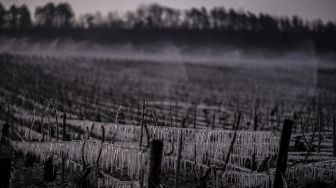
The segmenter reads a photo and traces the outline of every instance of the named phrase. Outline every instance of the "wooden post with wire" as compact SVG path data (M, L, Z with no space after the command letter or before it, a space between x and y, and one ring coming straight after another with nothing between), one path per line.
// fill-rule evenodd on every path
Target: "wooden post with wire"
M63 151L61 153L61 187L64 188L65 186L64 187L65 179L65 157Z
M146 101L144 101L142 108L142 116L141 123L140 134L139 147L143 146L142 145L143 136L143 132L145 121L145 115Z
M182 132L183 131L179 130L178 135L178 139L177 146L178 144L177 153L176 163L175 176L175 181L174 188L177 188L178 187L179 175L180 163L181 159L182 147L183 142L182 139Z
M61 171L62 171L61 174L61 187L63 188L64 186L65 180L64 182L65 178L65 157L63 152L62 150L62 154L61 158L62 156ZM66 141L66 116L65 112L62 116L63 120L62 129L62 140L65 141ZM58 135L58 132L57 133Z
M44 181L51 182L55 180L56 178L56 173L55 168L53 162L53 156L50 156L44 163L44 174L43 179Z
M163 142L162 140L154 139L150 142L150 156L149 167L149 171L147 179L147 188L155 188L160 187L160 181L161 167L163 151Z
M62 117L63 119L62 135L63 142L64 141L69 141L67 140L66 131L66 114L64 113Z
M8 157L4 158L0 158L0 169L1 167L0 174L0 187L3 188L10 188L11 186L11 173L12 159Z
M277 162L276 165L275 181L274 179L274 181L273 188L283 188L286 182L285 181L285 174L287 166L288 150L289 145L290 141L292 127L293 125L293 121L286 119L285 119L281 134L280 143Z
M333 123L333 155L336 156L336 115L334 112Z

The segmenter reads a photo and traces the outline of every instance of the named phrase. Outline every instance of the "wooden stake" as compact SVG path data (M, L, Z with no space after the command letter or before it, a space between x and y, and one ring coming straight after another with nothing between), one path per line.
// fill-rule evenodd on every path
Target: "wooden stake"
M194 117L194 126L193 124L194 128L195 129L196 129L197 115L197 106L195 103Z
M140 116L140 105L138 100L137 105L137 121L139 125L141 123Z
M161 168L163 149L163 143L161 140L153 139L150 144L150 156L149 167L149 171L147 179L147 188L156 188L160 187L160 180Z
M121 107L119 104L115 118L115 124L118 124L118 118Z
M319 130L318 145L318 151L316 152L320 153L321 143L322 139L322 135L321 133L323 125L323 114L322 109L320 109L318 119Z
M11 168L12 162L11 158L1 158L0 161L0 187L3 188L10 188L11 186L11 180L10 182L11 176Z
M14 111L12 108L11 113L11 135L13 138L14 130Z
M67 141L66 134L66 115L64 112L63 117L63 124L62 133L63 141Z
M276 167L276 171L274 183L273 188L283 188L285 183L284 180L283 176L285 175L287 164L288 153L288 149L290 141L292 127L293 125L293 121L286 119L285 119L283 127L280 141L280 145L279 149L277 162Z
M142 111L141 127L140 132L140 136L139 147L143 146L142 145L143 133L144 126L145 116L145 109L146 103L144 100Z
M335 157L336 155L336 115L334 112L333 123L333 153Z
M155 110L153 110L152 113L154 121L154 125L157 126L158 126L158 124Z
M254 113L254 131L256 131L258 127L258 120L257 109L255 106Z
M65 159L63 151L62 152L62 162L61 166L62 164L61 175L61 187L64 188L64 184L65 180L64 182L65 176Z
M213 131L215 124L215 113L212 114L212 119L211 128Z
M103 147L103 144L105 140L105 130L104 126L101 126L102 132L102 141L101 145L97 159L97 163L96 161L97 165L97 170L99 168L100 160Z
M170 122L170 127L173 127L173 117L171 107L169 108Z
M256 170L257 166L256 165L256 156L255 152L256 153L255 143L256 141L254 136L253 142L254 140L253 152L251 164L251 171L252 171ZM257 110L255 107L254 112L254 131L257 131L258 123Z
M55 180L56 178L56 174L53 162L53 158L52 156L48 158L44 164L44 175L43 180L49 182L51 182Z
M237 133L240 123L241 116L241 112L238 113L236 128L235 126L235 130L232 141L230 145L230 147L226 157L225 161L224 172L226 169L227 165L229 162L230 157L232 149L233 149L233 145L234 145Z
M53 103L53 107L55 116L56 124L56 140L59 141L59 130L58 117L56 107L54 101Z
M268 129L269 127L269 120L270 122L269 117L269 109L270 108L266 107L266 115L267 113L266 119L266 123Z
M175 181L174 188L177 188L178 186L179 175L180 163L181 159L182 147L183 142L182 141L182 132L180 129L178 132L178 136L179 134L177 145L178 143L177 154L176 162L175 177Z

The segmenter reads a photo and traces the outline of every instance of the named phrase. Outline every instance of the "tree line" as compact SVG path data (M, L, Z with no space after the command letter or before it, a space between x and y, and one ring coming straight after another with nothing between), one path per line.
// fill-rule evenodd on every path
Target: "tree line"
M129 11L123 14L115 12L111 12L104 16L100 13L88 13L81 15L76 18L72 7L67 3L61 3L57 4L51 3L36 8L33 16L25 4L19 7L13 5L7 10L0 4L0 28L7 29L27 28L42 29L61 29L98 30L110 31L114 30L143 31L147 31L151 32L160 31L161 35L167 34L175 37L176 35L187 36L190 32L194 33L200 32L213 34L213 38L233 37L237 39L231 42L241 42L241 40L250 40L254 42L262 40L269 40L271 44L283 40L297 40L297 38L311 38L317 46L336 51L336 46L327 42L335 38L336 28L336 22L329 22L325 23L320 20L307 21L302 19L297 16L289 17L277 17L266 14L255 14L250 12L238 11L221 7L215 7L211 9L207 9L203 7L183 10L164 6L157 4L141 5L134 11Z
M73 17L74 19L74 14L71 6L67 3L61 3L57 5L53 4L54 3L49 3L44 6L36 8L34 15L35 19L35 24L32 20L32 17L30 12L26 5L23 5L18 7L14 5L10 6L10 7L7 11L0 2L0 28L18 28L43 27L71 27L73 23L72 22Z

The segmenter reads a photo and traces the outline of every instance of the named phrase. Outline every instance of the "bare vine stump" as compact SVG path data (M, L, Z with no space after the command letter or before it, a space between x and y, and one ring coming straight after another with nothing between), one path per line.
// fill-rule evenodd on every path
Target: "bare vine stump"
M89 188L93 187L91 185L90 179L89 181L88 177L91 172L91 168L90 167L85 169L83 174L76 180L76 187L79 188Z
M282 188L284 187L283 176L285 176L286 168L287 166L288 150L290 140L292 125L293 125L293 121L286 119L285 119L281 135L280 144L276 166L276 171L274 183L273 188Z
M56 173L53 163L53 158L51 157L47 159L44 165L44 181L51 182L55 180L56 178Z
M151 141L150 146L150 152L149 171L147 181L147 187L150 188L155 188L160 187L160 180L161 168L163 149L163 142L160 140L155 139Z
M5 122L2 127L1 134L1 138L0 145L3 146L8 146L8 141L7 143L6 137L10 136L9 135L9 133L10 125L6 122Z
M7 188L11 187L11 183L10 179L11 175L11 166L12 162L11 158L0 158L0 187L3 188Z
M37 157L28 152L25 157L25 167L29 167L33 165L37 160Z

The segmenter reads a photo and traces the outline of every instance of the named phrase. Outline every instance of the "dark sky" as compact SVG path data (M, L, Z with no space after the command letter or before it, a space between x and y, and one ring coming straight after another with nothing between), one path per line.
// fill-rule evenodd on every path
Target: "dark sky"
M229 8L247 10L256 13L262 12L272 14L270 15L285 16L297 15L305 19L321 19L324 21L336 21L336 0L49 0L56 3L61 2L67 2L71 4L77 15L88 12L94 12L99 11L105 14L110 11L114 11L123 12L129 10L133 10L141 4L158 3L160 4L183 9L193 6L198 7L204 6L208 8L215 6L223 6ZM47 4L48 0L0 0L7 7L14 3L16 4L20 4L24 3L28 5L30 9L35 9L36 6Z

